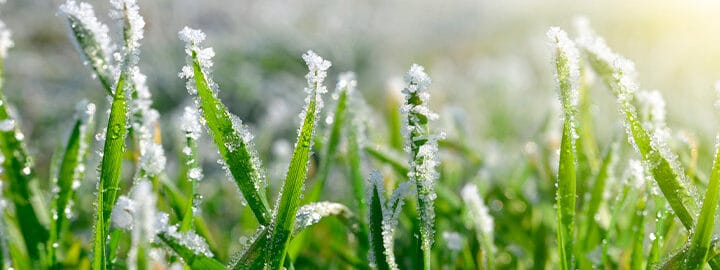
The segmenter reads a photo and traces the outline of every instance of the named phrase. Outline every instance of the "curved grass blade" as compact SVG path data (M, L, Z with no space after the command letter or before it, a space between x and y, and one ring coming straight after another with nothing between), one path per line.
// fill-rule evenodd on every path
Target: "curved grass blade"
M238 119L232 117L225 105L217 97L217 87L208 74L208 68L212 65L211 58L214 54L211 47L202 49L198 47L206 36L199 30L194 30L187 27L180 32L180 36L186 43L186 50L189 55L188 66L184 67L180 77L188 78L188 91L193 95L197 94L196 103L204 118L204 123L208 129L228 169L245 199L261 225L270 225L271 218L264 187L264 176L256 153L252 149L252 135L242 125Z
M78 188L85 172L85 164L90 143L91 143L90 136L93 131L94 121L95 105L86 101L81 101L78 105L75 120L62 157L56 181L57 192L54 196L51 205L52 217L50 225L50 233L48 241L48 258L50 267L56 267L57 262L56 251L63 229L64 224L68 218L69 208L76 188Z
M109 231L109 219L113 209L119 188L119 181L122 167L122 163L125 147L125 139L127 132L126 126L127 122L126 115L127 108L126 105L125 72L122 72L119 78L115 89L108 122L101 164L99 190L97 193L97 207L94 242L93 269L97 270L102 269L106 269L106 247L107 235Z
M190 269L205 270L223 270L227 269L225 265L214 259L204 255L195 253L192 249L186 246L181 243L176 239L170 236L165 233L160 233L162 234L158 234L158 238L164 243L172 249L176 254L182 258L186 265L190 266Z
M322 94L327 91L323 83L327 70L332 64L328 61L323 59L312 51L308 51L303 57L307 64L310 71L306 76L308 84L306 91L308 95L306 108L301 115L302 123L286 177L279 200L275 209L272 230L266 253L266 259L270 269L279 269L283 264L287 247L292 233L308 168L311 148L316 126L316 118L323 105Z
M114 47L108 33L109 31L106 25L99 22L94 13L93 7L89 4L84 2L78 3L73 0L68 0L65 4L61 5L60 9L63 15L67 17L69 29L81 55L84 59L86 64L90 66L108 94L112 95L113 70L116 69L111 61L111 56L114 51Z
M554 27L548 31L547 36L554 45L555 62L557 81L559 85L560 97L564 113L564 118L557 183L557 225L560 262L560 268L565 270L574 269L573 251L576 203L576 170L577 158L576 141L577 137L576 124L576 118L578 103L579 63L579 54L575 45L568 37L566 33L558 28Z

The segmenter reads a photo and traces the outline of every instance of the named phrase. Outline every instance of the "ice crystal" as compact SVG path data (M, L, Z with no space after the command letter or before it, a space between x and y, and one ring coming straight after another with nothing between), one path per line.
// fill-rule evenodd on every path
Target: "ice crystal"
M492 218L489 214L488 209L481 198L476 185L472 184L466 184L461 191L461 196L467 207L470 216L477 231L482 233L487 236L492 236L494 223Z

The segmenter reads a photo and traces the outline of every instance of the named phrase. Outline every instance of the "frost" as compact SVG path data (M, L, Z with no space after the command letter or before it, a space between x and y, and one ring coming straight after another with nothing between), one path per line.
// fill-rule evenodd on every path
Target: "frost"
M15 126L15 121L12 119L7 119L0 121L0 131L5 132L9 132L14 130L16 125Z
M133 215L135 211L135 202L131 199L123 195L118 198L116 203L112 210L111 217L112 224L116 227L121 228L127 230L132 230L134 223L133 219Z
M476 231L480 232L487 237L491 237L493 234L494 220L489 214L488 209L480 196L476 185L472 184L466 184L461 191L461 196L469 212L469 215L472 221Z
M628 164L628 174L627 178L628 182L627 184L632 187L636 188L637 190L641 190L647 180L648 176L647 175L646 170L641 161L633 159L631 159Z
M308 50L302 57L306 63L309 69L309 73L305 77L308 81L312 88L313 84L321 85L327 75L327 71L332 63L322 58L311 50Z
M140 46L140 41L144 35L144 30L145 22L143 18L139 13L139 7L136 0L111 0L110 3L113 8L110 13L110 17L120 21L124 28L125 46L125 50L126 56L132 58L129 63L136 63L137 61L138 53L137 52Z
M442 236L446 243L448 249L454 251L461 251L463 247L463 238L459 233L455 232L449 232L445 231L447 232L443 232Z
M635 96L639 106L639 112L640 116L644 121L644 125L647 130L651 130L662 129L666 127L665 118L666 120L666 104L662 95L659 91L655 90L653 91L638 91Z
M208 245L204 239L193 231L189 231L185 233L179 231L178 225L169 225L169 216L165 213L161 213L155 217L157 228L157 233L161 233L193 251L196 254L201 254L207 257L214 257Z
M366 192L366 200L368 204L372 204L372 199L376 190L378 194L382 212L382 222L381 231L383 242L384 252L387 259L387 263L391 269L398 269L394 254L394 242L393 237L398 224L398 219L401 213L405 198L410 195L413 190L411 182L403 182L395 189L389 200L385 199L385 192L382 173L376 171L372 171L369 176ZM370 256L370 261L376 264L374 255L371 249ZM368 221L372 218L372 213L368 210ZM370 237L371 242L374 237Z
M567 117L572 117L572 114L576 109L579 103L579 83L580 79L579 58L579 52L573 41L569 39L566 32L557 27L551 27L546 34L548 38L553 43L556 66L556 83L559 85L561 101Z
M10 30L7 27L4 22L0 21L0 59L4 59L7 55L7 53L8 49L14 46L14 42L11 38L12 35Z
M156 198L152 188L152 184L148 181L143 180L137 183L131 192L133 199L133 210L132 215L133 225L131 235L131 248L128 257L130 268L131 269L138 265L136 262L140 246L145 247L145 252L150 247L146 244L154 241L158 226L156 223Z
M189 28L190 27L185 26L179 33L179 38L183 41L190 44L194 45L198 45L201 43L205 40L206 36L201 30Z
M184 113L181 120L181 129L185 132L186 136L195 140L199 139L202 133L202 125L201 125L199 112L194 107L185 106Z
M142 170L149 176L157 176L164 170L166 162L166 158L161 144L156 143L147 141L140 141L140 154L139 165Z
M403 115L405 142L405 150L409 157L410 170L408 174L410 182L417 187L418 205L418 210L421 222L421 234L423 241L423 250L429 250L433 243L434 235L434 201L437 196L434 189L434 185L439 176L436 168L440 162L438 154L438 140L444 137L444 133L436 134L430 134L427 122L439 117L428 108L429 96L428 88L431 82L423 67L414 63L404 78L407 84L402 92L405 96L405 104L400 108Z
M188 172L187 174L188 178L194 181L198 181L202 179L203 178L203 174L202 169L195 167L197 168L191 168Z
M603 71L609 74L599 74L612 80L616 87L612 89L618 97L618 100L623 107L627 107L634 94L638 88L636 81L636 74L635 67L633 62L614 52L608 47L604 39L598 36L590 27L587 18L575 18L575 27L580 35L576 40L577 45L586 51L591 55L591 62L602 66Z
M342 216L349 217L352 215L350 210L345 206L341 204L332 202L318 202L305 205L299 208L296 217L295 227L293 231L296 234L300 232L305 228L318 223L323 218L330 216Z
M60 6L61 13L68 18L70 27L76 39L76 43L81 53L86 59L86 63L90 64L96 72L109 78L101 78L102 80L111 79L116 72L116 67L110 62L114 59L112 55L115 50L115 46L113 45L109 35L109 28L98 20L91 5L83 2L79 4L73 0L69 0Z

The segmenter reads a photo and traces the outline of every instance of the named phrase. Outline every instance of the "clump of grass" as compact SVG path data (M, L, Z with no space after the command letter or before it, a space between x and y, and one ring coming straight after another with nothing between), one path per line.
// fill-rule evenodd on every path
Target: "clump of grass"
M153 107L151 91L140 68L140 47L145 23L136 0L112 0L110 16L118 27L114 32L98 20L91 5L70 0L60 7L79 52L108 96L108 112L97 135L100 156L95 207L73 206L84 180L95 119L95 103L80 101L67 133L53 157L48 191L43 191L18 117L13 114L3 94L2 68L11 43L9 29L0 21L0 210L0 267L18 269L219 269L516 269L594 269L701 269L707 262L712 269L720 268L719 243L713 236L720 183L718 146L709 176L702 173L702 140L690 139L680 147L665 120L665 102L660 92L640 90L632 62L615 52L581 20L576 40L558 27L548 31L562 116L561 127L550 123L524 146L524 154L500 169L491 148L478 150L465 132L451 137L435 131L444 119L430 109L430 79L422 66L413 64L405 76L404 97L382 103L390 108L379 117L387 126L372 121L377 112L368 109L354 73L340 74L329 111L324 107L325 84L332 76L331 63L310 50L301 56L307 67L305 101L294 146L288 148L289 161L264 160L263 143L255 144L252 119L240 120L220 98L219 86L213 78L215 50L206 46L206 33L187 27L178 32L188 61L179 74L193 103L183 109L179 123L177 157L167 156L161 134L160 115ZM625 130L608 142L595 138L592 110L595 75L615 97ZM215 178L230 178L243 204L224 204L223 192L206 199L202 197ZM203 164L204 152L217 150L225 174L217 176ZM266 175L264 162L287 167L283 180ZM81 228L74 209L81 215L94 212L94 229ZM557 144L543 136L560 131ZM696 201L695 190L705 191L703 202ZM629 152L618 137L628 137ZM168 170L177 159L178 174ZM314 184L306 193L304 186Z

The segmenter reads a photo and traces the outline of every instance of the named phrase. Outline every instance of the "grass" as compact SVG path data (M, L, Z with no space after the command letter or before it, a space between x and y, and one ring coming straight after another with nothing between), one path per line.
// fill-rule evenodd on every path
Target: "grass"
M377 102L364 96L364 84L351 73L343 73L335 79L331 63L312 51L288 62L307 66L304 107L298 111L297 136L284 155L271 153L255 134L272 134L279 128L246 115L235 116L235 103L228 102L213 76L215 53L202 31L186 27L179 32L188 60L178 75L186 81L189 102L181 119L163 125L143 75L140 48L145 23L135 0L112 2L120 45L115 47L108 27L98 21L91 5L69 1L60 8L80 53L108 96L108 115L96 114L94 103L79 101L75 118L68 120L48 174L39 174L31 156L39 150L22 135L24 115L14 115L5 96L2 69L8 44L0 40L0 150L3 216L0 220L0 266L20 269L292 269L720 269L720 243L714 233L720 186L720 149L711 156L703 139L676 137L666 122L662 94L640 90L633 62L616 53L580 19L576 38L557 27L548 31L554 81L562 118L549 108L547 121L520 149L507 144L495 152L473 134L465 133L462 120L433 112L437 94L424 67L412 64L404 79L401 95L388 95ZM624 130L598 126L598 118L609 115L592 113L600 94L614 98ZM326 99L326 82L337 80L333 99ZM97 167L97 179L91 179L85 168ZM611 132L611 140L597 135L600 128ZM218 165L208 164L217 152ZM10 32L0 24L0 35ZM279 166L285 174L271 172Z

